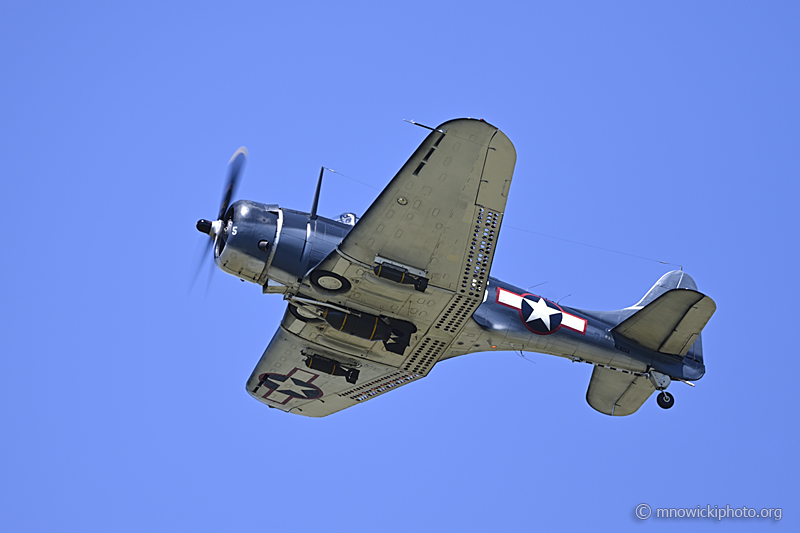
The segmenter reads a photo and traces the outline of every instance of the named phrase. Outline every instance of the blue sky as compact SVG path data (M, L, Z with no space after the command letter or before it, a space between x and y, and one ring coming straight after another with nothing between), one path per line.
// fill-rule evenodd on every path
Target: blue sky
M784 509L781 522L727 519L725 530L797 530L800 495L797 317L800 204L800 5L793 2L433 2L373 3L273 2L5 2L0 3L0 183L5 209L0 286L0 528L4 531L241 531L247 529L341 531L671 531L720 529L714 520L637 520L632 512L639 502L656 507L737 506ZM251 151L238 197L309 210L321 164L382 189L426 135L403 118L433 125L461 116L481 117L501 128L516 145L518 160L492 274L524 288L541 282L541 294L581 309L614 309L634 304L670 266L527 233L519 228L682 265L719 307L703 335L708 373L694 388L675 383L676 407L662 412L652 398L633 416L613 420L594 411L584 402L591 367L533 353L526 362L513 353L476 354L442 363L424 380L325 419L306 419L268 409L248 397L243 385L283 316L284 302L218 271L205 297L205 277L188 297L187 288L202 241L193 224L217 212L228 159L241 144ZM364 212L378 191L329 173L323 187L319 213Z

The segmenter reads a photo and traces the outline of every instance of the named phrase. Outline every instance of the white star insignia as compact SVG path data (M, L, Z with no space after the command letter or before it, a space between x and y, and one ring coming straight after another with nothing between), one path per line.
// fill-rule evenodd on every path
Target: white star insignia
M544 298L540 298L537 302L529 298L525 298L525 301L530 305L532 310L525 322L530 322L537 319L541 319L545 325L545 326L549 331L551 329L550 316L561 314L560 311L552 308L547 305Z
M272 380L272 383L276 385L275 391L284 394L293 396L298 393L306 397L308 392L316 389L314 387L303 382L297 384L292 377L286 377L286 380L282 382L278 382L277 380Z

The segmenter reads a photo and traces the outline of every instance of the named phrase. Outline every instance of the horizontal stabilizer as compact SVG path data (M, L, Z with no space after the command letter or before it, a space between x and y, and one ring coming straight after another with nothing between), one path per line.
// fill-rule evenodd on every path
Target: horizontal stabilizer
M588 389L586 399L590 406L602 413L613 416L626 416L636 412L655 390L651 382L647 376L640 376L598 366L595 366Z
M692 345L699 336L702 330L716 310L716 305L712 299L695 290L687 289L674 289L665 292L614 328L612 332L623 336L649 349L663 353L675 354L683 356L687 354Z

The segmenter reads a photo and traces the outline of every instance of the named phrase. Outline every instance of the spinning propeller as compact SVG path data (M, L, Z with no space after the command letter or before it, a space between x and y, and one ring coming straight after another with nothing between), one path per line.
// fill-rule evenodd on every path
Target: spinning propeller
M228 176L217 221L212 222L201 218L196 225L197 229L202 233L207 234L211 239L207 243L202 256L206 256L223 230L225 223L224 218L236 189L240 175L246 161L248 154L247 149L243 146L238 149L233 155L229 162L228 169ZM202 266L202 262L198 267L197 271L194 277L193 285Z

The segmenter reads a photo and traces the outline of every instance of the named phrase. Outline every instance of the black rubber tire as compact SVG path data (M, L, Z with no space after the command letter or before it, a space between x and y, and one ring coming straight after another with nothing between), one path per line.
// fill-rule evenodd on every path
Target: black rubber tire
M670 409L674 404L674 397L669 393L663 390L657 397L657 402L660 407L664 409Z
M310 281L312 285L321 291L331 294L337 294L347 292L351 289L351 283L345 278L332 272L323 270L315 270L310 275ZM338 284L340 286L333 288L330 286Z

